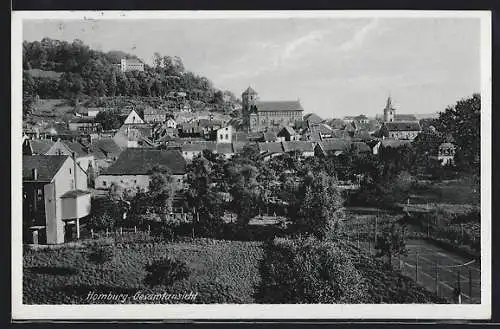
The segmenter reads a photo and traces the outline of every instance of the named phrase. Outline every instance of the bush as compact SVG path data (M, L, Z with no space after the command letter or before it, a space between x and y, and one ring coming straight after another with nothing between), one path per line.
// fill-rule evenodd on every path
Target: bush
M257 294L260 302L265 303L360 303L364 302L366 288L360 275L353 265L347 254L341 251L334 242L320 241L314 238L302 239L289 239L277 238L268 245L266 254L262 264L262 283Z
M114 246L110 245L96 244L90 246L90 249L88 254L88 258L90 262L97 264L103 264L107 262L112 260L114 256Z
M150 286L155 286L159 285L168 286L172 284L176 281L181 280L188 278L190 273L186 263L183 261L173 259L167 258L166 259L158 260L152 262L146 265L145 269L148 273L143 281Z

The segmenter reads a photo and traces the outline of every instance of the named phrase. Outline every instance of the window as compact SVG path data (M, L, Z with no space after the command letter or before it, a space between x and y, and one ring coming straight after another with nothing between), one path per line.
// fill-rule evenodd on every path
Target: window
M123 180L121 180L120 181L123 185Z
M228 140L228 134L226 134L225 137L226 140Z
M69 173L71 176L72 172L72 169L70 167L69 169Z
M107 185L106 181L103 181L103 186L107 186Z
M221 139L223 139L223 135L221 133L220 138Z
M137 184L137 180L134 180L134 184Z

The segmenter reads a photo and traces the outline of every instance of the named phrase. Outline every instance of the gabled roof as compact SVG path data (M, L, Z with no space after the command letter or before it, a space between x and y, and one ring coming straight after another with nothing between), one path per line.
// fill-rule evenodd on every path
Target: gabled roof
M294 129L288 126L285 126L279 131L278 136L280 136L280 137L284 135L284 133L286 133L291 136L297 135L297 134Z
M312 133L316 133L316 132L321 134L324 135L332 134L333 133L333 129L329 126L327 124L321 123L319 124L314 124L310 125L310 128L309 128Z
M352 142L352 145L357 152L362 153L367 153L371 152L371 148L365 143L363 142Z
M123 151L116 143L113 138L107 138L105 139L101 139L93 141L90 147L91 151L96 159L105 159L108 155L117 156Z
M313 145L311 142L307 141L286 141L282 143L284 151L285 152L290 152L294 151L301 152L313 152L314 150Z
M334 138L327 140L319 142L318 145L323 151L324 152L344 151L349 147L350 143L342 139L338 138L332 139Z
M304 121L308 121L311 125L311 123L314 124L323 122L323 119L314 113L308 113L310 114L306 114L303 119Z
M64 155L36 155L34 156L23 156L23 160L22 164L23 168L22 173L23 177L23 181L33 181L33 169L37 169L38 177L37 181L46 182L50 182L54 177L57 173L63 164L68 158L70 156Z
M299 101L262 101L264 102L260 102L256 103L256 107L258 112L277 112L294 111L298 111L302 112L304 110L303 109Z
M88 154L88 152L86 152L83 146L83 145L78 142L71 142L65 141L64 144L66 144L69 149L76 154L77 157L87 156Z
M267 143L258 143L259 151L263 153L283 153L284 151L282 144L283 143L277 142L269 142Z
M55 143L54 141L48 139L44 140L41 140L36 139L32 140L26 140L26 142L29 146L34 155L42 155L46 153Z
M420 123L416 122L409 122L397 121L395 122L385 122L384 124L385 128L389 131L421 131Z
M161 150L146 148L128 148L122 152L116 162L108 168L104 174L109 175L147 175L151 173L151 169L156 166L164 166L170 169L173 174L185 174L186 162L179 151L175 150Z
M397 121L418 121L416 117L414 115L408 114L397 114L394 116L394 120Z

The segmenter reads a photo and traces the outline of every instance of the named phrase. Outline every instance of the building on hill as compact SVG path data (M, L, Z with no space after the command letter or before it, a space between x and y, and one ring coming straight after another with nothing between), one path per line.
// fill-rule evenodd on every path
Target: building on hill
M90 195L88 191L86 174L73 160L69 155L28 155L23 157L22 164L23 192L23 243L42 244L59 244L80 237L80 219L89 215L91 210Z
M268 127L284 125L293 126L297 120L302 120L303 109L299 100L295 101L260 101L257 92L250 87L248 87L242 94L242 101L243 105L242 109L243 121L246 126L252 132L261 131Z
M116 64L116 66L120 68L121 72L140 71L144 71L144 63L137 59L132 59L122 58L120 62L120 64Z
M97 177L96 182L96 188L107 189L113 184L117 184L123 186L128 192L149 191L149 184L151 176L155 167L165 167L169 169L171 173L174 185L176 190L182 190L184 187L184 179L186 172L186 162L179 150L161 150L146 148L129 148L122 152L116 162L109 167L105 172Z
M153 133L153 129L151 125L144 123L140 123L138 124L125 124L120 127L113 137L113 139L118 146L123 149L128 148L136 148L141 146L141 142L145 139L151 138Z
M96 122L94 117L80 117L72 120L68 123L69 130L72 131L76 131L85 134L94 134L100 132L101 128L101 123L97 122Z
M165 112L158 109L156 109L152 107L146 107L148 108L144 109L144 113L143 118L144 116L144 122L149 123L163 123L166 119L166 114Z

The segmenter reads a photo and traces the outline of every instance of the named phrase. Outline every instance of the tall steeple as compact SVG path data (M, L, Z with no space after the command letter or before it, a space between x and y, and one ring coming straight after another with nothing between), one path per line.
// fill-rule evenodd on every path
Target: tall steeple
M384 117L384 122L393 122L395 119L395 114L396 110L393 108L392 103L392 99L390 95L389 95L387 99L386 106L383 111Z

